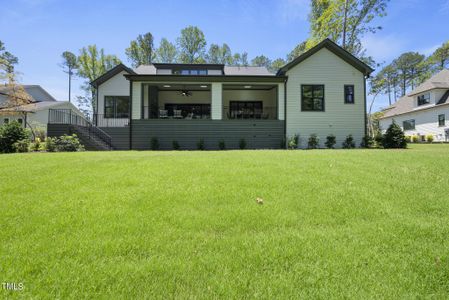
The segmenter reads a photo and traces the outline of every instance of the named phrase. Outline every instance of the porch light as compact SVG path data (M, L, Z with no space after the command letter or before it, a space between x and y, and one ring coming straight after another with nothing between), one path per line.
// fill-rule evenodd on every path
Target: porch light
M170 88L172 86L170 85L163 85L164 88Z
M200 85L201 88L207 88L209 86L205 85Z
M245 89L249 89L253 86L249 85L245 85L244 87Z

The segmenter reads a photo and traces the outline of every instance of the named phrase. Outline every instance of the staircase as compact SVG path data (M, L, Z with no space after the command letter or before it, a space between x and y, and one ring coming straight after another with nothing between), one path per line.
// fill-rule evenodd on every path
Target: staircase
M84 146L86 150L95 151L104 151L113 150L112 142L112 138L105 132L99 128L93 125L90 121L83 117L73 112L69 109L49 109L49 124L60 124L69 125L69 134L76 134L81 142Z

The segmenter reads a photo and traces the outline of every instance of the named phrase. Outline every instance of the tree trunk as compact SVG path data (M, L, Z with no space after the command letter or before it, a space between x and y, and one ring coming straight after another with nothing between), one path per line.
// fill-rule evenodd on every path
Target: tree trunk
M347 20L347 15L348 1L350 0L345 0L344 11L343 29L342 43L342 47L345 48L346 48L346 42Z

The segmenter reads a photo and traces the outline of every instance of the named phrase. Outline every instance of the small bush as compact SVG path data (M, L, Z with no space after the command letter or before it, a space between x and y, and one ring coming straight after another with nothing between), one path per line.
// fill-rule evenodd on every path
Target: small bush
M242 150L246 148L247 144L246 145L246 140L242 138L241 140L240 138L239 144L239 148Z
M317 149L319 146L319 139L317 135L315 134L311 134L308 140L308 149Z
M173 150L179 150L180 148L180 146L178 142L177 141L173 141L172 144Z
M412 136L405 136L405 138L407 142L408 143L412 142Z
M31 151L32 151L36 152L42 150L43 145L42 147L41 139L39 137L35 138L35 139L33 143L32 142L30 147Z
M345 140L344 140L342 144L342 148L347 149L351 149L355 148L355 144L353 136L351 134L347 136Z
M157 138L156 137L152 137L154 138L151 138L150 145L151 150L158 150L159 148L159 142Z
M201 139L197 142L197 149L200 150L204 150L205 148L204 141L205 140Z
M384 138L382 134L383 133L377 132L374 138L374 140L376 144L377 147L382 147L383 145L383 138Z
M219 149L221 150L225 150L226 148L225 142L224 140L220 140L218 144Z
M325 146L329 149L333 149L336 143L336 139L335 135L331 134L326 137L326 139Z
M362 138L362 141L360 145L363 148L373 148L375 145L375 139L372 137L368 135L367 135Z
M56 142L56 145L57 151L64 152L71 152L84 151L84 147L80 142L76 134L72 134L74 135L64 135L58 138Z
M419 136L417 135L413 135L412 138L412 142L414 143L418 143L419 141Z
M13 146L14 146L15 151L19 153L23 153L28 152L30 147L30 143L29 139L25 139L15 142Z
M50 152L56 152L57 150L57 138L47 137L44 144L45 151Z
M404 134L401 128L396 123L392 123L387 130L384 136L383 141L383 147L387 149L392 148L406 148L407 146L407 142L405 138Z
M292 150L293 149L297 149L299 145L299 136L300 135L296 134L295 135L289 138L288 143L288 149Z
M29 131L23 128L17 121L13 121L0 127L0 153L11 153L16 152L14 145L16 142L24 140L29 138Z
M432 143L434 140L434 136L432 135L427 135L426 138L426 140L428 143Z

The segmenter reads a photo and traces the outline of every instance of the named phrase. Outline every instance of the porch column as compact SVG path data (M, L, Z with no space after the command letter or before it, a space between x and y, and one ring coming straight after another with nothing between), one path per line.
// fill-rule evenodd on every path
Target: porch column
M279 83L277 88L278 94L277 99L278 97L278 119L280 120L284 120L285 118L285 112L284 107L285 102L284 101L285 96L284 91L285 93L285 87L284 83Z
M223 107L222 98L222 83L212 83L211 88L211 119L216 120L221 120L222 118L222 111Z
M132 100L131 98L132 104L132 111L131 113L132 119L141 119L142 94L141 93L142 89L141 86L142 86L141 82L132 82Z

